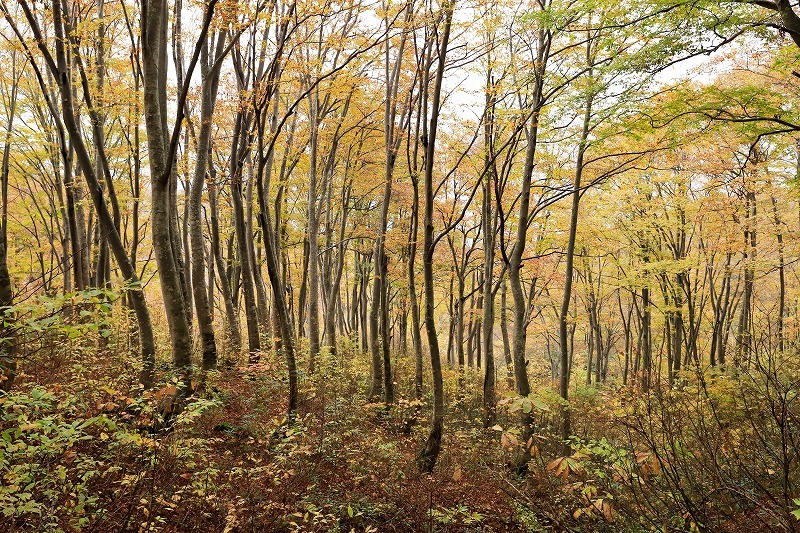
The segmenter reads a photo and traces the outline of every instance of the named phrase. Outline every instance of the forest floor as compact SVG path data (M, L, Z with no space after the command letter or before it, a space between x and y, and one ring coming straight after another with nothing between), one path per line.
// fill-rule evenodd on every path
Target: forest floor
M661 466L646 453L634 454L626 464L605 438L578 446L570 457L558 457L553 414L546 406L536 412L537 432L534 456L526 476L514 476L508 466L515 439L514 414L503 407L498 426L486 430L481 425L480 375L469 370L461 394L456 394L456 372L447 371L448 407L442 451L433 474L420 474L414 459L427 433L429 403L404 396L392 406L365 402L368 376L366 360L352 355L325 358L315 376L301 379L299 414L294 421L286 421L286 386L280 364L271 361L245 370L233 369L209 374L190 403L164 425L158 413L170 413L170 381L160 392L136 396L134 371L99 355L82 359L80 364L63 360L28 367L11 395L0 399L3 485L0 502L5 518L2 531L190 532L333 531L341 532L604 531L651 531L658 524L658 511L648 519L635 518L642 506L613 488L625 486L623 465L636 470L639 481L661 474ZM622 438L610 420L612 405L597 391L584 399L575 429L586 435L586 421L606 426L609 438ZM686 517L664 516L663 531L708 531ZM397 368L399 393L412 391L413 362L400 360ZM719 520L713 531L763 531L746 520Z

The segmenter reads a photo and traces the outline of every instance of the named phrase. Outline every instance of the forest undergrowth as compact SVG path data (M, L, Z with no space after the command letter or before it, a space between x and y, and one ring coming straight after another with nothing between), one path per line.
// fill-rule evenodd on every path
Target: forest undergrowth
M772 361L735 372L684 373L672 389L661 387L647 393L632 385L576 386L571 405L574 433L567 456L558 435L560 403L546 369L530 368L536 390L526 399L503 390L497 426L482 428L480 374L474 369L446 370L447 419L442 454L433 474L420 474L414 458L425 436L430 398L413 399L413 359L396 353L395 378L400 396L393 405L366 402L369 359L344 338L336 354L323 353L315 374L302 374L298 413L287 419L284 372L276 354L266 351L259 366L229 365L221 371L195 374L191 397L178 405L166 361L159 370L165 380L143 395L138 388L135 350L120 358L130 340L111 326L83 319L70 324L54 323L28 339L29 354L13 391L0 398L0 458L3 531L243 531L731 531L787 531L796 530L797 434L797 371ZM525 476L514 475L508 465L519 443L518 413L533 413L536 432L528 445L533 456ZM501 368L498 382L506 382Z

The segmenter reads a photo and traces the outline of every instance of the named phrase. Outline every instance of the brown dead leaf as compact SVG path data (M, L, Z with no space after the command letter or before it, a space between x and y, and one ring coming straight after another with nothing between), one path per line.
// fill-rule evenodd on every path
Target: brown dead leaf
M509 433L504 432L501 436L501 446L507 450L511 450L515 448L519 445L518 439L513 435Z
M64 452L63 457L66 464L70 464L76 459L77 455L77 451L71 448Z

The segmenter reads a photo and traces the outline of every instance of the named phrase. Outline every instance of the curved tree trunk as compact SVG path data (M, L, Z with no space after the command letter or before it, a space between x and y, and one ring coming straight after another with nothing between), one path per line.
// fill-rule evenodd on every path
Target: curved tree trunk
M568 325L567 321L572 293L576 234L579 217L579 205L581 194L581 184L587 140L589 132L592 102L591 96L586 103L582 133L578 151L573 188L568 240L566 252L565 284L559 320L560 368L559 393L563 400L568 401L570 373L568 342ZM567 440L571 433L571 415L568 404L561 409L562 417L561 436L564 455L569 455L570 449ZM592 325L596 320L596 309L592 308ZM591 374L591 365L587 369L587 380ZM594 297L592 292L591 300L594 307ZM598 346L598 355L603 347ZM598 359L597 364L602 364Z

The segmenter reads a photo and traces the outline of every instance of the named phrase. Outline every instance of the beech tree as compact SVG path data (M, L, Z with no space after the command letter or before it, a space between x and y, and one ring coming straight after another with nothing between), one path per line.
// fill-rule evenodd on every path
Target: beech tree
M60 107L52 100L42 72L38 68L34 52L27 44L23 45L40 87L48 103L48 107L56 122L63 123L65 132L62 136L62 160L70 159L71 155L67 153L67 137L69 141L70 151L74 150L79 167L87 183L99 223L123 275L131 287L129 293L137 318L140 348L143 368L140 379L143 387L152 385L155 349L149 312L138 276L131 263L119 233L119 220L110 213L98 175L104 175L108 182L110 175L106 161L100 156L98 165L103 169L95 169L75 114L72 80L73 72L67 57L68 51L78 67L84 101L92 109L91 94L78 51L73 40L66 39L65 35L72 31L69 20L65 19L61 2L52 3L54 35L53 51L48 47L48 43L42 33L37 15L26 2L20 4L26 21L44 61L47 72L57 82ZM17 24L4 6L7 22L21 42L27 42ZM92 121L95 127L99 127L99 119L93 111Z
M201 509L202 528L281 527L371 527L365 509L329 499L322 479L341 479L354 499L386 492L416 511L422 508L406 489L403 459L426 475L410 484L430 488L426 512L411 528L482 521L453 497L476 498L475 479L516 511L507 527L522 523L535 502L557 502L530 514L558 527L715 529L752 515L764 529L792 529L798 474L795 451L800 290L797 261L800 108L795 103L800 26L797 6L782 0L677 3L538 0L530 4L391 1L140 2L0 1L1 113L0 216L0 450L9 487L1 496L17 529L35 514L42 528L51 504L72 513L58 523L104 528L105 520L151 528L181 504L158 480L181 478L190 489L202 464L204 497L177 490ZM106 479L132 500L125 518L101 496L87 496ZM122 471L100 469L109 462L160 473L146 490ZM222 477L210 460L221 456L239 465ZM372 475L384 459L401 464L393 475ZM128 451L145 446L149 463ZM463 490L437 490L444 479ZM526 483L507 483L533 470Z

